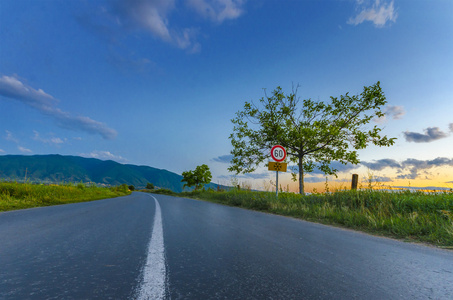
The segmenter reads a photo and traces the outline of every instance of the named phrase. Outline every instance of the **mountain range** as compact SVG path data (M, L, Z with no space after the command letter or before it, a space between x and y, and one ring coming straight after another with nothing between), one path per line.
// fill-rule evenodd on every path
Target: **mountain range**
M50 155L34 155L30 156L20 155L2 155L0 158L0 180L15 180L20 182L24 181L50 183L73 182L94 183L100 185L114 186L123 184L132 185L136 188L144 188L148 183L152 183L156 187L172 189L175 193L183 190L182 176L172 172L147 166L140 166L129 164L121 164L115 161L107 160L106 161L93 158L87 158L76 156ZM217 184L210 184L207 187L217 188Z

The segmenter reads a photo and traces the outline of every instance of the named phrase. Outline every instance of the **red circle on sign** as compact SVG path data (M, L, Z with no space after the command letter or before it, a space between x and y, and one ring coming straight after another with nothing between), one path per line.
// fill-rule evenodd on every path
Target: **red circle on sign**
M281 162L285 160L287 155L286 151L284 147L280 145L275 145L271 150L271 155L274 160L278 162Z

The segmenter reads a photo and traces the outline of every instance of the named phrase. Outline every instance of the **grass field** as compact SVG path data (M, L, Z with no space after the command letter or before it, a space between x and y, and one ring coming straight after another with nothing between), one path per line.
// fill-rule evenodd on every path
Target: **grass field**
M121 196L131 193L126 185L108 188L93 186L86 186L82 183L76 184L47 185L26 183L6 182L0 182L0 211L5 211L28 208L34 207L55 205L96 200Z
M352 191L340 191L332 193L314 194L303 196L291 193L280 193L277 200L275 193L240 190L222 191L224 192L206 191L186 192L177 195L193 198L277 214L328 224L338 225L375 234L417 242L422 242L453 249L453 193L449 192L435 193L430 193L406 191L398 191L394 192L370 190ZM168 190L164 190L159 193L172 194Z

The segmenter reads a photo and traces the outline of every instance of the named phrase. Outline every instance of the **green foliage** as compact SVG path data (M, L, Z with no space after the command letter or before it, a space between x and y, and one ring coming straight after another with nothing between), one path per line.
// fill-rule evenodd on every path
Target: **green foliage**
M204 164L200 166L197 166L195 170L191 171L186 171L182 173L183 179L180 181L185 182L186 182L182 188L195 186L195 190L201 189L205 184L209 184L211 182L212 176L208 166Z
M148 182L146 186L146 189L152 189L150 190L154 189L154 185L153 184Z
M126 195L130 193L127 187L128 185L109 188L98 187L94 185L86 186L81 183L76 185L72 184L52 185L37 184L10 182L0 182L0 211L4 211L44 206L89 201L101 199L110 198Z
M280 87L275 88L271 96L266 95L260 99L261 108L253 103L246 102L243 110L236 113L236 117L232 120L234 128L230 138L233 148L231 152L233 157L229 170L237 174L253 172L259 164L267 161L271 147L277 144L284 146L287 150L289 161L297 164L299 173L300 193L304 193L304 172L311 172L317 167L327 175L336 175L337 170L331 167L331 161L338 161L344 164L349 163L355 164L359 163L357 150L366 148L370 142L378 146L389 146L394 144L395 139L380 135L381 129L376 126L369 128L364 127L373 119L384 116L381 108L387 103L379 82L369 87L365 87L360 95L351 96L347 93L339 98L331 97L331 103L317 102L310 99L302 101L302 108L298 110L297 87L290 95L285 95Z
M129 185L128 188L130 191L134 191L135 189L134 185Z
M176 196L177 194L171 190L169 189L158 189L151 192L155 194L160 194L167 195Z
M111 187L110 186L110 190L112 190L112 191L126 194L130 192L129 188L127 184L120 184L122 185Z

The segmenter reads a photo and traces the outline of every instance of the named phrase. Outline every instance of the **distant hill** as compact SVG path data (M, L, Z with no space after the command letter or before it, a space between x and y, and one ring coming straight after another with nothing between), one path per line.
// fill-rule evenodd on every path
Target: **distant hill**
M50 155L35 155L31 156L17 155L4 155L0 157L0 180L12 180L23 181L26 179L32 182L48 182L52 183L71 182L93 182L97 184L114 185L126 184L133 185L137 188L144 188L148 182L153 184L158 187L171 189L176 192L182 192L182 176L165 170L144 166L140 166L128 164L122 164L109 160L105 161L97 159L74 156ZM209 184L210 187L217 188L216 184Z

